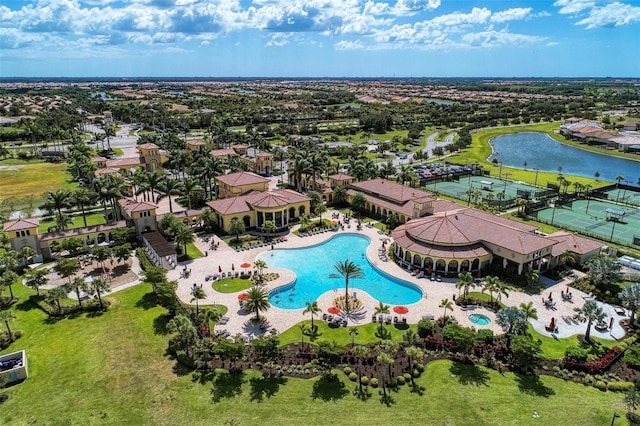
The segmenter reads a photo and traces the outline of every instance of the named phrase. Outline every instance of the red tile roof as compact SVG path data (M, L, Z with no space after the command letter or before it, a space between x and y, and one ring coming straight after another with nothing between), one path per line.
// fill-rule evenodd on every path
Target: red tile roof
M119 199L118 202L122 208L129 213L141 211L146 211L156 209L159 207L154 204L146 202L142 202L132 199Z
M137 149L159 149L159 146L155 144L151 143L144 143L146 144L137 145Z
M218 181L226 184L232 186L241 186L250 185L269 182L269 179L260 176L254 173L242 171L241 172L233 173L216 177Z
M21 230L28 229L39 226L39 219L33 218L29 218L25 219L21 219L13 221L5 222L3 225L3 231L7 232L8 231L16 231Z
M107 160L106 165L108 167L134 166L137 165L141 164L141 161L139 157L130 157L128 158L124 158L112 160Z
M218 157L237 156L238 155L236 151L230 148L225 148L227 149L221 149L211 150L209 153L211 156Z
M605 245L603 242L584 237L577 234L564 231L557 231L557 232L547 235L548 238L558 242L558 244L554 245L552 249L552 254L554 257L562 255L566 250L581 255L587 254L594 251L599 250Z
M62 238L77 237L87 235L93 233L107 232L114 229L122 228L126 227L126 221L120 221L114 223L97 225L93 226L77 228L64 231L54 232L42 234L39 239L42 241L47 241Z
M208 202L206 204L218 213L225 215L242 213L251 211L255 207L265 208L276 207L284 207L290 204L310 200L307 196L288 189L282 189L278 190L265 192L254 192L241 196L231 198L227 198Z
M385 198L396 203L404 203L408 201L417 200L426 201L435 199L432 193L415 188L408 187L385 179L374 179L372 180L353 183L349 186L355 190L373 195L377 198Z

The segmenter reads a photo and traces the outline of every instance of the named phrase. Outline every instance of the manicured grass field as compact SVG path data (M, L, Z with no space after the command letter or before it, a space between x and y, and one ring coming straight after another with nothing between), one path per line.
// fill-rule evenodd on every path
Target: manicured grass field
M625 413L621 394L606 392L546 376L539 380L441 361L430 363L417 383L424 388L423 393L412 393L407 385L392 392L390 406L382 404L378 389L370 389L371 397L363 402L351 394L356 386L340 373L338 383L326 383L318 379L263 378L253 371L234 377L220 372L209 377L196 376L182 368L166 354L165 310L156 306L149 286L141 285L108 297L112 304L110 310L101 315L83 315L52 321L26 301L31 291L17 285L15 290L22 302L18 304L14 329L23 331L24 335L4 352L27 349L30 378L6 390L10 397L0 412L0 424L131 425L143 424L164 425L236 424L372 425L405 424L438 425L528 425L551 424L574 425L609 424L613 412ZM541 418L531 418L535 410Z
M88 227L89 226L104 224L106 223L103 213L96 213L92 214L88 214L86 217ZM70 229L78 228L84 226L84 223L82 215L72 217L72 224L67 228ZM41 221L38 228L39 233L44 233L48 232L49 227L55 226L55 221Z
M247 278L223 278L213 283L213 289L221 293L233 293L248 289L252 286L252 281Z
M0 162L0 201L10 198L14 198L21 199L31 195L44 199L44 194L49 191L54 191L61 188L72 188L72 184L67 183L66 163L55 164L40 162L21 162L6 160Z
M204 255L197 247L194 243L190 243L188 244L187 245L187 256L191 259L196 259L204 256Z

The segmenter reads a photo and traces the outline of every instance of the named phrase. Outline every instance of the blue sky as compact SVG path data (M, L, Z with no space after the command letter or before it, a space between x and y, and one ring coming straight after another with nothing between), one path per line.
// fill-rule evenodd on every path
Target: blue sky
M1 0L0 5L0 77L405 77L640 77L640 0L387 0L82 0Z

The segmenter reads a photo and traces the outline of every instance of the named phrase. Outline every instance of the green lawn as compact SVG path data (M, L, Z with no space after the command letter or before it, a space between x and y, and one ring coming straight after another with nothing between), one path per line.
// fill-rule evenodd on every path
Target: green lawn
M233 293L248 289L252 286L251 280L247 278L223 278L213 283L213 289L221 293Z
M165 310L155 305L150 286L140 285L109 297L111 309L102 315L82 315L49 322L43 313L26 302L18 303L14 330L23 330L24 336L3 352L27 349L30 378L6 390L10 397L0 412L0 424L129 425L139 424L170 425L224 424L232 420L241 425L267 424L318 425L377 425L401 424L442 425L518 425L539 424L585 425L609 424L613 412L625 413L621 394L606 392L548 377L537 380L441 361L429 363L418 384L424 388L423 394L412 393L407 385L393 392L390 406L382 404L378 390L371 389L371 398L361 402L350 393L356 387L341 374L339 382L327 384L317 379L265 379L253 372L231 377L220 372L214 376L201 378L181 368L166 355ZM15 291L23 301L27 300L30 290L16 286ZM540 418L531 418L534 411L539 412Z
M204 256L204 255L197 247L194 243L190 243L188 244L187 245L187 256L191 259L196 259Z
M66 163L59 163L55 164L38 161L27 162L15 160L4 160L0 162L0 201L12 198L21 199L33 195L38 199L42 199L46 198L45 193L49 191L54 191L61 188L71 188L75 185L67 182Z
M103 213L95 213L93 214L88 214L86 217L88 226L100 225L106 223ZM55 226L55 221L41 221L38 228L38 233L44 233L48 232L49 227ZM82 215L72 217L72 223L68 229L80 228L84 226L84 223Z

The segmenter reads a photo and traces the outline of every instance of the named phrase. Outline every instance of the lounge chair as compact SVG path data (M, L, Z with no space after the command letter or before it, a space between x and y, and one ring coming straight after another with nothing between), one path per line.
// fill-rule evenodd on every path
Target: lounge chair
M615 305L614 310L618 315L622 316L626 316L626 311L623 307L617 306L616 307Z
M326 320L327 319L327 315L328 314L324 313L322 315L322 320Z
M396 316L393 317L393 322L394 324L398 324L398 317Z
M424 273L425 272L421 271L416 275L416 278L422 278L424 277Z
M385 321L387 324L391 324L392 320L392 318L389 314L386 318L386 321Z
M376 314L373 314L372 317L372 322L375 322L373 323L377 322L377 318Z

